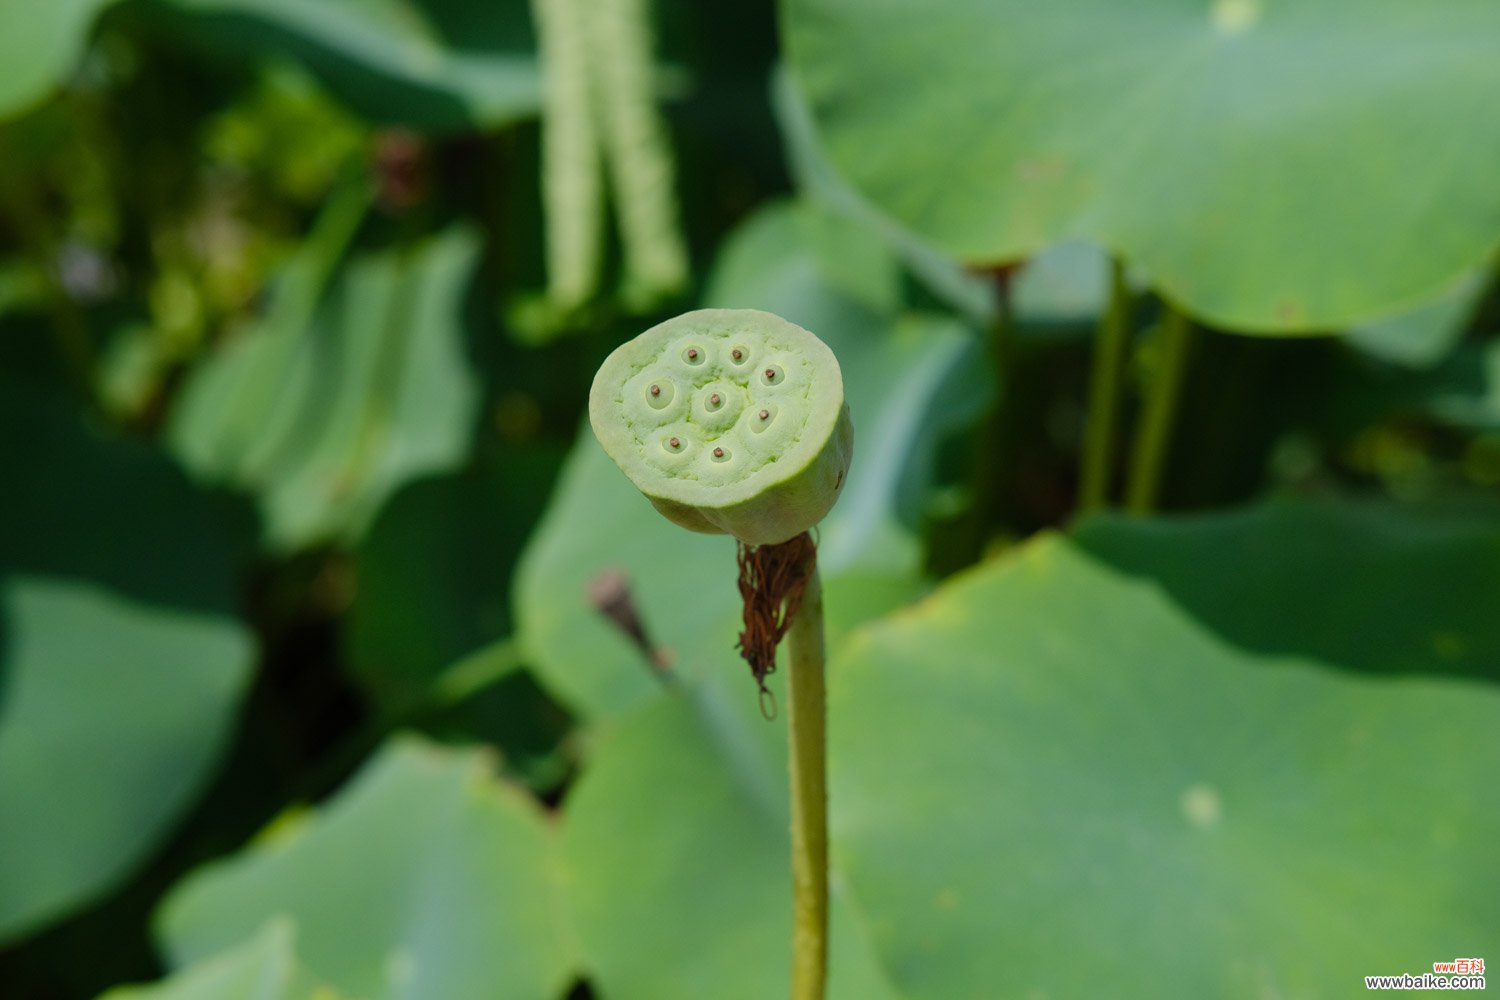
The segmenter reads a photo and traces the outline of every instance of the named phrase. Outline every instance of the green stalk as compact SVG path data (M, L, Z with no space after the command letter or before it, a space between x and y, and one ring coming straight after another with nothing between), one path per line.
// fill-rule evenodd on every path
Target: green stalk
M967 528L968 561L979 561L984 557L996 505L1003 493L1004 477L1013 464L1014 369L1016 353L1014 314L1008 286L1001 280L997 285L996 313L988 325L986 340L987 353L994 380L993 397L976 434L974 456L972 460L972 505Z
M788 714L793 886L792 1000L823 1000L827 970L828 902L825 653L821 583L813 554L801 606L789 630L789 699Z
M1134 513L1149 513L1156 508L1161 477L1169 447L1193 332L1191 320L1176 308L1167 303L1163 318L1158 357L1151 377L1150 392L1135 441L1127 495L1127 508Z
M1129 326L1130 300L1123 261L1117 257L1112 260L1110 300L1096 333L1080 479L1079 512L1085 514L1104 508L1107 502L1116 436L1116 420Z

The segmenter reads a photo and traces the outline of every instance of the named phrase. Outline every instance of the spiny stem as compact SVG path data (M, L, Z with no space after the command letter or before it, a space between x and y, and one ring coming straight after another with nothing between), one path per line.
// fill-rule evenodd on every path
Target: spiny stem
M1190 348L1193 328L1191 320L1177 308L1167 304L1162 322L1158 356L1151 376L1149 395L1135 441L1127 497L1127 508L1134 513L1149 513L1156 508L1162 471L1165 463Z
M822 591L814 554L809 557L808 579L801 606L789 630L789 698L788 715L792 838L793 912L792 1000L823 1000L827 970L828 903L825 656Z
M1096 334L1080 479L1079 513L1086 514L1106 506L1111 475L1116 434L1115 428L1125 352L1129 331L1130 296L1123 260L1117 257L1111 263L1111 290L1108 306L1100 321Z

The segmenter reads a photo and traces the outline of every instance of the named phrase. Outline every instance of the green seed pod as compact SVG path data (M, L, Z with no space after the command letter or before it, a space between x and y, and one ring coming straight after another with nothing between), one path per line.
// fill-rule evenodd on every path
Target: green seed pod
M691 312L659 324L616 349L604 362L593 381L589 409L593 430L611 458L661 513L680 525L699 532L731 534L748 545L779 544L813 527L828 513L841 491L852 455L852 430L838 362L828 347L813 334L772 314L755 310L714 309Z

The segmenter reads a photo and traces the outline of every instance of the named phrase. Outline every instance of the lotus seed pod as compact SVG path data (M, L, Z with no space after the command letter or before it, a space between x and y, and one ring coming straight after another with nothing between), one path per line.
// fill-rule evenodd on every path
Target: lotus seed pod
M810 332L770 313L755 310L715 309L691 312L659 324L614 350L594 378L589 407L592 429L611 458L663 515L693 531L731 534L751 546L785 542L819 523L838 499L852 456L852 431L838 362L829 348Z

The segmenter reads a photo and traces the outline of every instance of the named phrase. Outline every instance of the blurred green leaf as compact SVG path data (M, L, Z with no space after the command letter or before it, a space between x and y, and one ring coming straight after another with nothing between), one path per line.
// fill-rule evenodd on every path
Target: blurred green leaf
M468 364L460 315L463 297L479 251L478 235L458 227L408 249L363 254L350 263L325 297L320 293L363 205L346 197L332 205L301 255L290 264L262 326L242 333L196 369L171 417L170 440L185 464L205 480L237 486L258 496L264 518L267 545L279 550L360 536L389 494L410 478L455 467L465 459L478 399L477 379Z
M1482 267L1469 273L1436 298L1411 310L1351 329L1345 336L1354 346L1375 357L1416 369L1430 369L1449 356L1464 334L1489 285L1491 267Z
M11 939L51 922L111 888L136 868L188 807L205 782L227 737L253 660L249 637L235 621L235 559L227 522L212 500L194 491L160 454L143 446L105 439L87 427L58 399L0 384L0 463L9 478L0 493L0 821L5 847L0 853L0 939Z
M96 14L114 0L46 0L42 2L17 2L7 10L5 31L0 32L0 65L6 68L0 76L0 118L9 117L43 99L74 67L81 57Z
M1478 675L1500 678L1500 574L1500 526L1491 510L1466 514L1425 513L1386 503L1280 501L1240 509L1153 521L1108 514L1085 522L1076 532L1077 543L1095 557L1129 573L1151 580L1188 614L1238 648L1266 655L1300 656L1376 673Z
M1428 410L1436 419L1456 427L1489 430L1500 430L1500 340L1492 339L1488 343L1474 346L1472 350L1456 352L1454 367L1463 372L1463 378L1441 380L1430 390Z
M350 618L350 651L356 669L387 707L407 706L422 699L441 670L510 632L508 597L511 574L530 529L540 514L558 459L551 453L512 451L500 460L451 476L416 482L401 490L382 511L358 550L359 583Z
M838 355L856 428L856 456L842 498L819 530L829 613L837 629L908 598L922 587L919 546L901 504L912 482L925 483L927 454L936 433L983 405L983 390L949 400L944 392L972 356L974 339L954 320L890 312L900 271L880 243L863 229L802 206L780 206L763 212L742 229L719 263L707 300L713 306L767 308L817 333ZM585 591L606 571L623 570L651 642L672 655L679 673L690 676L707 669L746 671L733 652L740 607L732 539L687 533L656 514L585 429L561 477L557 491L521 563L515 605L521 638L548 687L587 716L620 711L659 688L640 650L590 603Z
M1101 565L1064 539L1052 536L956 580L917 608L865 629L834 666L831 705L835 854L897 990L910 997L967 996L980 982L997 995L1090 996L1106 981L1113 996L1343 996L1364 974L1421 972L1439 955L1480 953L1500 935L1500 909L1490 888L1500 876L1492 845L1500 835L1500 796L1490 779L1500 765L1500 692L1475 682L1379 678L1323 669L1312 655L1263 658L1208 634L1156 587ZM1276 606L1278 580L1237 564L1221 546L1205 559L1203 586L1240 594L1244 615ZM1288 537L1275 539L1279 552L1325 585L1304 595L1315 609L1337 613L1352 579L1326 569ZM1481 555L1448 553L1448 566L1458 571ZM1430 541L1417 529L1406 543L1421 550ZM1346 627L1341 634L1356 650L1362 638Z
M1323 430L1339 440L1380 432L1381 425L1440 425L1449 428L1474 431L1500 431L1500 341L1461 341L1432 364L1405 357L1380 360L1362 352L1346 354L1320 398Z
M834 166L881 209L948 252L978 264L1018 259L1063 238L1084 238L1111 248L1145 269L1166 295L1211 322L1263 333L1354 324L1427 299L1496 250L1500 197L1491 166L1500 155L1500 120L1487 112L1500 98L1499 9L1487 0L1269 5L1256 0L1131 5L1085 0L1060 8L1019 2L886 0L859 5L833 0L785 0L783 22L795 80L807 95Z
M982 277L965 272L962 266L886 214L850 186L829 161L805 97L784 65L772 77L772 101L785 146L788 165L803 195L879 235L881 239L937 297L971 319L982 323L997 308L991 287Z
M134 601L79 581L20 576L0 581L8 694L0 718L0 826L5 832L5 850L0 855L0 939L18 936L66 913L109 888L134 869L185 810L205 782L229 732L248 675L252 651L244 633L229 621Z
M313 980L297 965L294 952L292 924L284 921L272 921L250 941L203 960L159 983L114 989L105 994L100 1000L337 1000L338 994Z
M236 573L239 551L252 527L248 513L225 498L196 489L160 450L107 432L81 418L70 403L49 391L27 388L0 378L0 463L11 480L0 492L0 570L54 578L82 578L145 603L185 609L229 619L239 605Z
M155 0L183 32L216 48L259 56L297 57L346 101L371 120L438 129L501 125L536 114L540 101L539 75L525 0L507 0L482 6L450 0Z
M973 273L886 214L848 184L829 161L804 94L784 66L773 75L772 100L787 149L787 157L800 191L828 211L860 224L878 237L937 298L975 322L990 322L996 310L993 282L985 275ZM1109 294L1108 255L1086 242L1068 241L1043 249L1026 261L1011 283L1012 308L1019 322L1032 328L1083 327L1095 323Z
M286 818L243 854L200 870L174 891L159 914L159 931L174 964L182 967L249 938L272 919L288 920L295 929L297 959L308 972L343 993L372 1000L399 997L440 997L444 1000L490 1000L494 997L551 998L571 979L574 961L570 935L561 912L554 841L539 807L528 795L496 780L484 752L446 749L410 738L398 738L316 817Z

